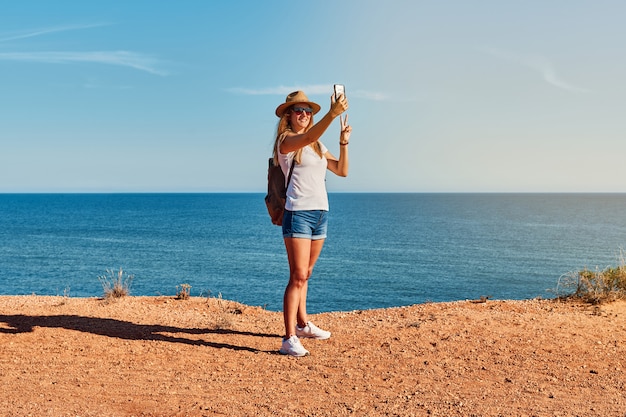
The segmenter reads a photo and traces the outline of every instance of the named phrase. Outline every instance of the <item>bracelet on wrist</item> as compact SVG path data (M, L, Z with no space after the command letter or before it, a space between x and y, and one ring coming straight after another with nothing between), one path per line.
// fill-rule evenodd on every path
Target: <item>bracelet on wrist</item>
M349 144L349 142L340 142L340 146L345 146Z

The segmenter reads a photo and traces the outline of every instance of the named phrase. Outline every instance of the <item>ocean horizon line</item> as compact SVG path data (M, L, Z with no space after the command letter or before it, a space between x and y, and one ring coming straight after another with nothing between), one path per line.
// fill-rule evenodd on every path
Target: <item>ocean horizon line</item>
M626 191L328 191L328 194L340 194L379 195L383 194L396 195L626 195ZM0 195L236 195L265 194L265 191L0 191Z

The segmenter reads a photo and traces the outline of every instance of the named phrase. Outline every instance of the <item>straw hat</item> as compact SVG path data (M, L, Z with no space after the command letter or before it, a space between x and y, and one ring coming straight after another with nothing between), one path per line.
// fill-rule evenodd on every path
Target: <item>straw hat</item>
M278 117L282 117L286 109L291 106L298 103L305 103L313 109L313 115L319 112L321 108L318 104L310 101L303 91L296 91L287 95L285 102L277 107L276 112L275 112Z

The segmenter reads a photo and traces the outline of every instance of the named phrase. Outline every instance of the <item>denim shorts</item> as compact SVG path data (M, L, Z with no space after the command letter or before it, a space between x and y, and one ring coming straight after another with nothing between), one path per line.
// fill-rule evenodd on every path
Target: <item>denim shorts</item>
M303 238L315 240L325 239L327 235L328 211L324 210L307 210L291 211L285 210L282 225L283 237L288 238Z

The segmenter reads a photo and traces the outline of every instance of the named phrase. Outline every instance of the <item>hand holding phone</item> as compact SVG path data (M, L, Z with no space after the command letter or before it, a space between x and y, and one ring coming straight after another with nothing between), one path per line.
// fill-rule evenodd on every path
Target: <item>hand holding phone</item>
M340 115L348 109L348 102L345 96L345 86L341 84L334 84L334 93L331 97L331 107L330 111L333 117Z
M345 86L341 84L335 84L334 87L335 100L338 100L341 95L345 95Z

